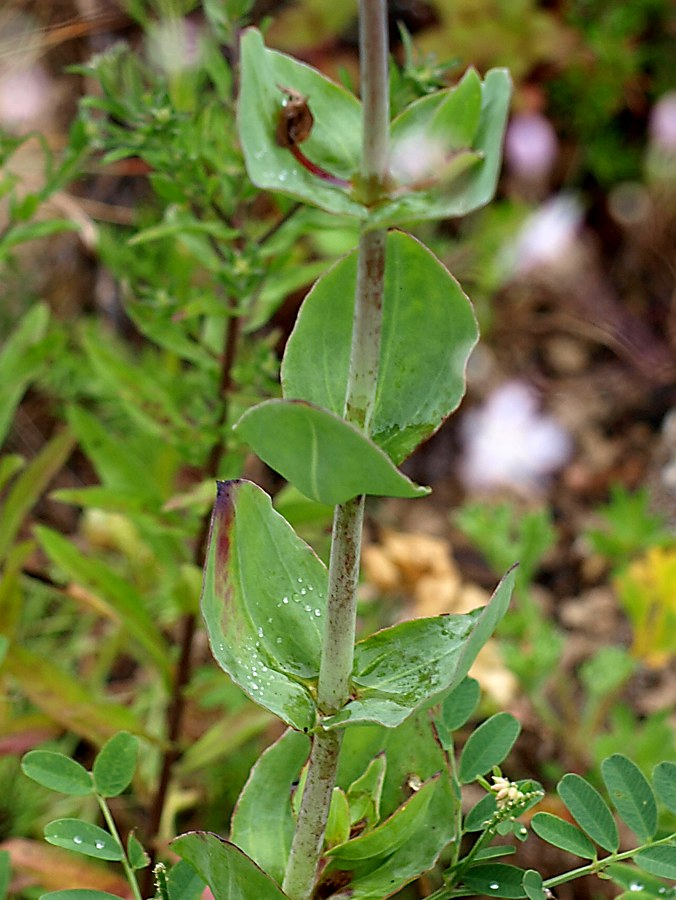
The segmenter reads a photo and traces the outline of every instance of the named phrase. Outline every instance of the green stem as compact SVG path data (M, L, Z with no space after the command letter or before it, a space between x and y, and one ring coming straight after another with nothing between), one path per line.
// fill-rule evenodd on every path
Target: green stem
M142 897L135 873L128 860L125 848L121 840L113 818L105 799L97 794L97 800L108 829L122 849L122 856L121 863L133 894L134 900L142 900Z
M318 707L324 715L336 712L349 700L350 680L353 666L356 619L356 602L364 505L364 497L357 497L335 508L330 561L326 619L318 688ZM365 231L360 238L351 354L345 408L345 419L368 432L374 409L380 350L386 231ZM363 116L363 146L361 176L366 202L375 204L383 194L387 167L389 116L389 91L387 65L387 17L386 0L360 0L360 49ZM314 735L305 788L282 888L292 900L307 900L311 897L320 860L325 828L338 765L341 735L321 730L321 723Z

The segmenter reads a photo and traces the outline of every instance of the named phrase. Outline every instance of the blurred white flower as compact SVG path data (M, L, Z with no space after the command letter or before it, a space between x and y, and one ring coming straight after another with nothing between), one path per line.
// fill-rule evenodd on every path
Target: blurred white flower
M550 475L565 464L571 455L572 443L569 434L552 416L539 412L535 391L524 382L510 381L497 388L481 407L466 414L462 422L463 453L460 465L460 477L467 488L484 490L499 488L510 488L515 490L536 491L544 487Z
M23 66L11 66L0 72L0 126L8 130L34 127L51 102L51 82L43 66L39 62Z
M649 130L651 141L655 149L667 153L676 154L676 91L670 91L662 96L656 103L651 112L649 124Z
M392 144L390 156L390 174L397 183L407 185L424 181L438 174L439 169L445 165L448 149L441 140L431 138L421 129L409 133Z
M523 113L513 117L508 127L505 140L505 162L511 172L519 178L529 181L540 180L548 176L556 160L558 152L558 143L555 131L548 119L537 113Z
M182 18L167 18L158 23L149 31L148 57L161 69L170 75L188 69L194 68L199 64L202 51L202 32L199 26L190 19Z
M575 196L562 194L547 201L527 218L515 240L505 251L506 268L512 274L523 274L535 268L554 264L564 259L575 243L582 222L583 210L580 202Z

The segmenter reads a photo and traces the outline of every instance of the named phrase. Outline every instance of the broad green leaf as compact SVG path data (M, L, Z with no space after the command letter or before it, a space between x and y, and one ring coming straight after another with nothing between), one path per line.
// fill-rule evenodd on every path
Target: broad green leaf
M307 97L315 121L310 136L302 145L303 153L313 162L339 178L351 179L359 165L362 132L361 105L354 96L328 79L316 70L290 57L265 47L260 32L248 28L243 34L240 45L241 79L237 116L239 134L248 174L253 183L263 189L281 191L313 205L335 213L345 214L364 219L368 215L365 207L354 200L344 188L333 186L312 174L299 164L289 150L277 144L275 135L284 97L281 87L292 89Z
M171 843L172 850L189 863L210 888L216 900L280 900L286 896L273 880L234 844L224 841L216 835L204 832L193 832L182 835Z
M138 753L138 738L126 731L122 731L110 738L98 753L95 759L92 772L96 791L100 795L107 798L119 796L131 783L135 771Z
M471 305L457 282L431 252L411 236L396 232L388 234L384 289L382 334L377 391L370 437L398 464L433 433L458 405L464 393L466 362L479 334ZM342 416L346 400L356 283L357 253L353 252L334 265L315 285L305 299L285 351L282 367L282 384L286 399L301 399Z
M333 728L358 721L377 722L391 728L399 725L416 707L458 683L465 677L479 651L491 634L507 608L513 584L513 573L509 573L502 580L487 605L467 615L454 615L408 621L382 631L356 644L353 675L356 697L336 714L321 721L324 728Z
M147 867L150 863L150 858L143 846L132 831L130 831L127 840L127 858L132 869L139 870Z
M361 494L412 498L427 495L430 489L416 485L395 467L390 458L358 429L334 413L302 401L268 400L250 409L242 416L235 427L241 438L251 445L258 456L311 499L330 505L342 503Z
M443 163L440 167L440 182L430 184L429 188L398 195L388 204L384 204L373 212L369 220L369 228L397 225L413 220L436 219L462 216L488 203L494 195L502 159L502 143L511 94L511 79L505 69L491 69L481 85L481 111L478 126L469 152L458 154L459 162L471 165L463 172L458 173L454 170L452 158L447 165L450 170L444 179ZM438 99L432 94L432 99L442 118L449 121L441 104L448 103L448 114L455 114L454 101L445 95ZM458 116L464 128L471 127L471 109L467 118ZM395 121L392 125L393 138L401 126ZM464 87L469 96L471 84ZM416 155L422 156L420 144ZM436 124L431 122L433 133ZM458 140L454 134L450 140ZM472 164L474 155L478 161Z
M479 702L481 690L478 682L474 678L465 677L447 696L443 701L440 718L446 729L451 733L463 727L474 713Z
M330 862L325 874L330 878L334 869L350 871L352 879L345 893L337 893L337 897L348 897L352 900L369 900L391 896L434 866L442 850L453 838L453 820L452 813L455 803L447 777L443 776L431 779L431 795L427 809L410 829L403 842L392 854L364 859L334 860Z
M0 519L0 563L4 560L21 527L28 512L35 504L52 479L60 470L70 455L75 445L73 435L65 429L58 433L45 444L33 460L27 465L13 483L3 503Z
M101 745L113 734L121 730L127 730L153 740L135 714L126 706L102 699L99 695L89 693L83 683L62 670L51 661L13 643L8 650L4 665L6 671L20 682L22 691L37 707L63 726L97 745Z
M297 782L310 751L310 741L308 737L292 730L288 730L261 755L255 764L238 799L231 823L231 840L258 865L273 878L282 883L295 826L291 805L292 787Z
M465 745L461 754L458 775L460 782L465 784L471 782L478 776L484 774L494 766L499 764L506 758L521 730L519 722L510 713L502 712L492 716L472 732Z
M362 775L350 784L347 794L350 810L350 824L353 825L362 820L369 825L374 825L380 818L380 806L384 782L387 769L387 760L385 755L382 751L371 761Z
M49 789L73 796L86 796L93 792L92 778L85 768L78 762L63 754L50 751L34 750L27 753L22 757L21 766L24 773L33 780Z
M666 844L647 848L634 855L633 860L641 869L656 876L676 880L676 844Z
M203 582L202 607L213 655L219 664L253 700L301 731L315 725L315 704L310 691L301 683L318 677L328 576L325 566L273 508L269 496L250 481L220 482L213 514Z
M524 870L512 865L501 863L490 863L473 866L461 877L463 886L476 892L483 897L512 898L525 898L527 895L522 885Z
M0 446L4 443L17 407L26 389L32 380L39 372L44 364L46 354L40 345L45 335L49 320L49 311L46 304L40 303L34 306L26 313L10 335L6 338L0 351Z
M170 870L167 875L167 886L169 894L169 900L202 900L205 884L189 863L184 860L179 860Z
M537 812L531 820L531 826L534 832L542 839L553 845L570 853L585 859L594 859L597 854L594 846L584 833L572 824L554 815L544 812Z
M52 845L75 851L84 855L104 860L118 861L123 858L123 850L119 843L110 833L95 825L72 818L65 818L52 821L45 826L44 832L45 840Z
M545 891L542 876L536 870L530 869L525 872L523 876L522 885L529 900L547 900L547 895Z
M354 697L336 714L322 720L323 728L334 728L354 721L374 721L390 727L398 725L421 704L449 688L454 683L457 666L463 647L477 619L475 614L442 616L407 621L372 635L356 645L352 680Z
M351 822L350 821L350 809L346 793L340 787L334 787L332 794L331 800L324 838L327 847L331 847L339 844L343 844L349 839Z
M601 768L602 776L610 797L622 819L644 844L653 838L657 830L657 807L654 795L649 783L636 764L622 754L614 754L602 761Z
M70 889L66 890L61 890L40 895L39 900L119 900L119 896L102 891L86 889Z
M676 815L676 763L667 761L663 761L656 766L653 773L653 782L655 791L659 800L668 810Z
M574 773L569 773L562 778L557 787L557 792L579 826L588 836L600 846L609 852L616 852L619 846L619 837L616 824L608 806L597 790L582 777Z
M331 848L327 853L328 857L345 862L368 860L372 861L383 857L388 857L406 841L419 822L424 817L436 786L437 778L432 778L423 785L384 822L376 827L343 844Z
M101 560L85 556L74 543L55 531L44 526L35 526L34 531L42 547L52 562L65 572L70 579L83 585L97 594L113 619L118 620L144 652L143 661L152 661L168 683L171 677L170 655L168 646L146 606L142 595L127 581Z

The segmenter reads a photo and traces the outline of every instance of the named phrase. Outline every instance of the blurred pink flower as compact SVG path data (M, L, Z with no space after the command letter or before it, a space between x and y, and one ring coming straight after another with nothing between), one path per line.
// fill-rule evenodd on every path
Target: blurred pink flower
M529 181L540 180L549 175L558 155L558 143L555 131L548 119L537 113L522 113L514 116L508 126L505 142L505 162L510 171L518 177Z
M0 72L0 126L9 130L37 125L38 121L51 102L51 81L41 64L35 63L23 67L13 66Z
M555 264L564 259L575 243L582 221L583 212L581 204L575 196L562 194L552 198L543 204L528 217L515 240L505 251L507 268L522 274L538 267Z
M489 490L499 488L510 488L514 490L537 491L544 487L550 475L563 466L570 457L572 450L571 438L565 429L551 416L538 411L537 395L529 385L520 381L510 381L502 385L491 394L482 406L465 414L462 423L463 453L460 465L460 476L467 489Z
M651 141L655 149L676 155L676 91L670 91L662 96L656 103L651 112L649 124L649 130Z

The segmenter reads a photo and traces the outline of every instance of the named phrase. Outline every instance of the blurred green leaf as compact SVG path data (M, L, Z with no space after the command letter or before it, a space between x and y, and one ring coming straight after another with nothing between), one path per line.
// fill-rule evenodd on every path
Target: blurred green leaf
M83 766L71 758L60 753L50 751L34 750L25 754L21 762L22 771L31 779L49 789L73 796L85 796L93 793L93 786L91 776Z
M0 562L6 558L12 544L20 530L26 516L50 482L63 466L75 446L75 441L71 432L64 428L47 442L33 460L27 464L11 486L4 501L0 518Z
M633 856L633 861L643 870L651 874L661 877L676 880L676 845L673 844L669 845L663 845L646 848Z
M45 336L49 321L49 311L46 304L38 303L25 314L14 330L4 341L0 354L0 446L4 443L17 406L30 382L39 372L44 365L46 354L40 345Z
M66 890L61 890L53 892L49 892L40 896L40 900L119 900L118 895L113 895L109 893L96 890L84 889L70 889Z
M340 787L334 787L332 794L324 837L325 845L329 848L339 844L343 844L349 839L350 831L350 809L346 793Z
M663 761L656 766L653 773L653 782L655 791L660 802L671 812L676 815L676 763L667 761Z
M473 865L462 877L463 886L484 897L513 898L523 898L527 896L522 884L525 871L511 865L499 863Z
M0 900L6 900L8 893L11 875L11 858L9 852L6 850L0 850Z

